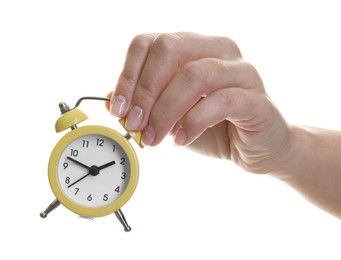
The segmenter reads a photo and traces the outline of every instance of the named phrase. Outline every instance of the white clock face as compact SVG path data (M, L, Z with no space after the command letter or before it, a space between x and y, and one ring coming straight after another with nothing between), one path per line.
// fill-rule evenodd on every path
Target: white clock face
M102 207L112 203L121 196L128 184L130 176L130 164L126 153L118 143L111 139L105 136L96 134L90 134L78 138L74 140L66 147L62 153L58 163L58 168L57 172L59 184L62 190L69 199L82 206L94 208L97 207Z

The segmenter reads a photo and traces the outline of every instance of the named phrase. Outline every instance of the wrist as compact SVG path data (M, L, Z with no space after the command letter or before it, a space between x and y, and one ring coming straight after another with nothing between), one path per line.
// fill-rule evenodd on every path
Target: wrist
M314 148L313 133L310 128L302 126L290 125L288 129L289 129L288 142L282 157L277 161L277 166L274 170L270 175L282 180L290 183L295 182L303 178L299 175L301 175L309 171L309 169L312 165L311 158L309 158L309 154L313 152Z
M281 180L302 194L308 200L322 209L331 213L336 216L341 218L341 189L340 174L341 164L340 159L341 153L339 148L341 147L341 132L310 127L304 127L292 126L290 133L290 144L285 156L280 161L278 170L271 174Z

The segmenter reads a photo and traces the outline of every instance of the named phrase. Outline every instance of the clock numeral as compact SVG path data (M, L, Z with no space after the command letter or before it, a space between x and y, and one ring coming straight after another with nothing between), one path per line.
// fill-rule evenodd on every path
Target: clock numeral
M79 188L75 188L76 192L73 194L76 195L79 191L80 189Z
M121 179L126 179L126 173L124 172L122 172Z
M70 155L74 157L77 157L78 155L78 150L76 149L70 149Z
M88 201L92 201L92 196L91 195L93 194L90 194L87 198Z
M121 162L120 163L121 165L125 165L125 161L126 159L125 158L121 158Z
M64 170L65 169L68 167L68 163L67 162L63 163Z
M71 183L70 182L70 177L66 177L65 182L67 184Z
M103 147L104 141L103 139L98 139L97 137L96 141L96 145L99 146Z
M108 201L108 194L104 194L103 201Z
M117 186L115 189L115 190L118 194L120 191L120 186Z
M114 153L116 149L116 145L113 145L113 151Z
M82 140L82 147L88 148L89 146L89 141L87 140Z

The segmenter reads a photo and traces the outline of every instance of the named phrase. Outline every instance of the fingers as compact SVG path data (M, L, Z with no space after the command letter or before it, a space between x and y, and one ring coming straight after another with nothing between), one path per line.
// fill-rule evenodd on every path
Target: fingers
M191 62L186 65L174 78L168 85L153 107L149 117L149 124L145 131L142 141L146 145L155 145L159 143L183 117L191 118L194 114L193 121L199 118L196 111L200 111L207 116L202 118L208 119L205 125L206 128L226 118L227 115L238 118L238 114L230 114L233 112L226 103L232 104L232 97L237 101L241 99L234 95L230 97L225 95L222 99L221 93L226 93L230 93L229 89L235 88L254 93L264 93L264 89L258 74L252 65L246 62L226 61L210 58ZM176 141L178 144L182 143L187 144L191 139L185 140L184 136L179 131ZM218 92L216 91L226 89L226 92ZM234 105L235 109L240 108ZM193 110L196 113L192 114Z
M226 38L218 37L205 37L200 35L189 33L178 33L174 34L163 34L157 35L139 36L134 39L131 46L128 51L126 62L111 103L111 113L119 117L126 117L127 127L132 130L143 130L147 125L150 113L154 105L174 76L182 67L190 61L210 57L222 59L236 59L241 57L238 47L232 41Z
M128 50L126 61L110 103L110 110L113 115L122 118L126 118L126 127L131 130L138 130L143 131L142 142L146 145L157 145L174 128L177 134L175 140L176 144L189 144L208 128L226 119L241 119L247 111L241 104L247 104L253 99L246 94L250 92L264 94L264 89L260 78L253 66L243 61L239 50L235 43L228 38L218 37L208 37L191 33L176 33L174 34L156 34L140 35L134 38Z
M212 93L207 97L203 99L192 108L182 119L174 131L175 136L173 141L177 145L186 145L190 144L205 132L209 128L218 124L225 120L228 120L234 124L247 131L257 131L258 121L256 123L255 119L259 120L259 116L261 108L259 100L260 94L253 93L245 89L237 88L223 88L225 89L220 89Z

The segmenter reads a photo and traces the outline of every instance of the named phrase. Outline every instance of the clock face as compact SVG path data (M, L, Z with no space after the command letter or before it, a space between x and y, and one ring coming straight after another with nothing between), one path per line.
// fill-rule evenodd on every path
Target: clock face
M83 126L72 131L65 135L57 144L52 152L49 163L49 179L51 187L57 198L62 204L72 211L82 216L93 217L107 215L121 208L129 199L135 190L138 179L138 161L135 153L130 143L121 135L112 129L101 126Z
M126 188L130 177L130 164L126 153L118 143L111 139L105 136L96 134L91 134L77 138L67 146L61 155L58 165L58 178L61 188L69 199L83 206L90 207L101 207L109 204L119 198Z

